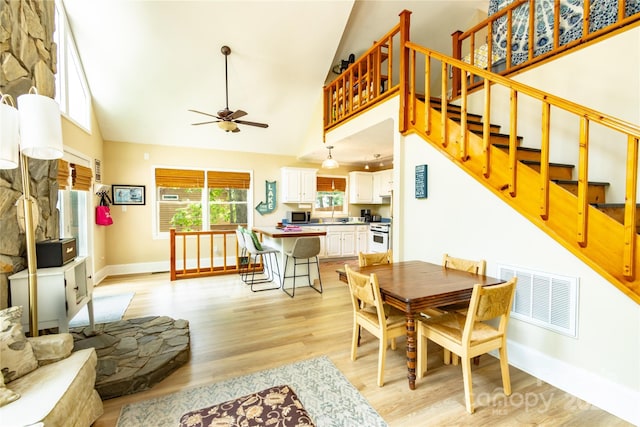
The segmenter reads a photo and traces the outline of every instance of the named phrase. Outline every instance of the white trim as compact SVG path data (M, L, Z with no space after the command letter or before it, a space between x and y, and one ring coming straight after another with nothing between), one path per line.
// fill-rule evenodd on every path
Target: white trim
M508 354L509 364L549 384L635 425L640 425L640 412L637 407L640 401L640 392L611 381L604 377L596 375L592 372L581 369L516 342L508 341ZM570 401L567 405L573 404L582 408L586 406L584 402Z
M101 274L104 270L104 277L133 274L170 272L170 261L161 261L159 262L122 264L106 266L101 272Z

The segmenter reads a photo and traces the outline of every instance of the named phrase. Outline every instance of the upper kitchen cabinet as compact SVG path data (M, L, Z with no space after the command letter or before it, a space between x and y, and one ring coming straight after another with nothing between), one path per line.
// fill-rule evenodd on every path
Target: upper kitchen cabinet
M348 174L349 178L349 203L358 204L369 204L373 203L373 174L366 172L351 172Z
M317 169L281 167L282 185L282 203L311 203L315 202L316 186L316 177Z
M388 169L373 173L373 203L380 204L389 203L393 188L393 169Z

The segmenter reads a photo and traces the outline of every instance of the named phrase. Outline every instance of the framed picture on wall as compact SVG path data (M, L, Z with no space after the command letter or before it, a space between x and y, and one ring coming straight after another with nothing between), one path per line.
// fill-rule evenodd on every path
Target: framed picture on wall
M112 189L113 205L145 205L145 185L112 185Z

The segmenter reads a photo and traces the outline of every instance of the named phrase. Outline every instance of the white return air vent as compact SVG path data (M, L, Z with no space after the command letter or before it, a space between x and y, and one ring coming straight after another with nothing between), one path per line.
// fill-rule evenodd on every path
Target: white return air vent
M571 337L577 337L578 278L562 276L530 270L518 267L498 265L498 277L506 281L516 275L518 279L511 317L552 330Z

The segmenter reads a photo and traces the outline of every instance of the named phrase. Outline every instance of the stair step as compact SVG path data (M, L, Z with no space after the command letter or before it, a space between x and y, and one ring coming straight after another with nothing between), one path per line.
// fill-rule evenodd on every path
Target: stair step
M603 182L594 182L588 181L588 187L587 202L590 204L605 203L605 190L609 185L609 183ZM578 194L578 181L572 180L552 180L557 184L568 191L577 196Z
M479 132L483 132L484 123L481 121L471 120L467 120L467 127L470 131ZM501 127L500 125L490 124L490 132L495 133L499 133ZM461 123L461 117L448 117L452 120Z
M540 149L525 147L517 146L516 159L520 161L526 160L539 162L541 157L541 151ZM509 150L509 144L494 143L493 145L502 150L508 152Z
M622 224L624 224L624 211L625 207L624 203L595 203L591 205L593 206ZM636 204L636 233L640 232L640 204Z
M496 132L490 132L490 140L493 145L504 145L509 146L510 135ZM516 137L517 141L516 146L519 148L524 137L519 136ZM482 137L482 131L470 130L474 133Z
M573 170L575 166L570 164L553 163L549 163L549 178L552 180L571 180L573 175ZM526 165L538 172L540 172L541 167L541 163L539 161L523 160L521 162Z

